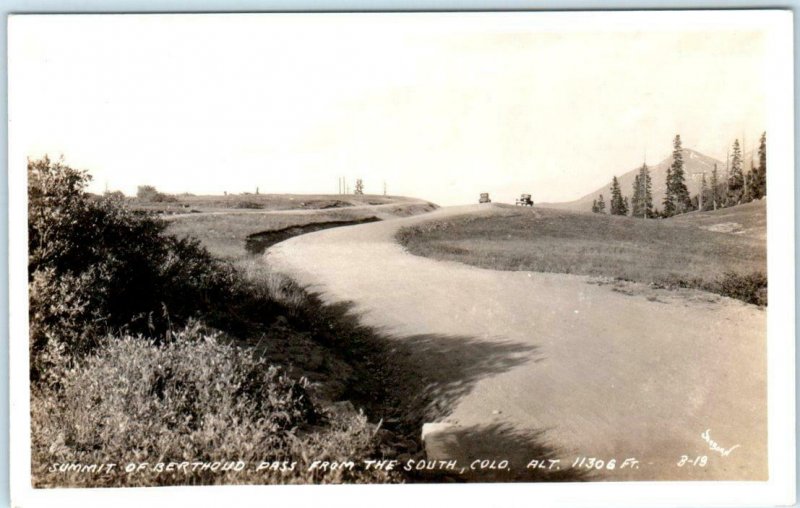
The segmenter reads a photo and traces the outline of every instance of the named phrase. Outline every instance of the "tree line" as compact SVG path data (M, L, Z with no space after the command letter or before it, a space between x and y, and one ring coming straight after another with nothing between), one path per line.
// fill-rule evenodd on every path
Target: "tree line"
M743 204L766 196L766 173L767 169L766 152L766 131L760 137L757 167L751 159L750 171L744 172L744 158L738 138L734 141L731 155L726 163L725 174L720 176L716 163L708 179L705 172L701 173L701 189L697 195L691 197L686 185L683 152L680 135L676 135L673 141L672 165L667 169L665 194L660 211L653 203L651 174L645 162L635 176L630 200L623 195L616 175L611 179L609 213L613 215L628 215L641 218L664 218L696 210L706 211ZM606 213L606 201L601 193L597 199L593 200L592 209L593 213Z

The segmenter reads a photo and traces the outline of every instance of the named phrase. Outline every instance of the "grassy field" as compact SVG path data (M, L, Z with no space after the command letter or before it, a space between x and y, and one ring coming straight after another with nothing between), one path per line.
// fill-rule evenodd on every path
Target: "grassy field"
M524 209L501 205L496 215L480 217L465 217L443 222L433 222L400 231L399 240L412 253L444 260L456 261L485 268L505 270L527 270L600 276L660 285L699 288L757 303L766 303L766 242L756 237L711 231L695 225L708 226L725 218L706 219L701 213L683 220L648 220L547 209ZM756 213L757 207L737 211L739 216L749 216Z
M170 221L167 231L180 237L195 237L215 256L231 260L236 260L247 256L245 245L248 236L262 232L321 222L354 220L374 216L374 211L335 211L323 211L313 214L280 214L230 213L176 217Z
M729 208L725 208L714 211L700 212L691 212L670 218L669 222L692 225L711 231L731 233L758 239L766 241L767 220L766 211L766 199L764 199Z
M323 210L347 208L357 206L371 206L395 203L402 204L413 200L409 198L398 196L368 195L338 195L312 194L308 195L292 194L247 194L209 195L193 195L189 194L169 195L165 201L148 201L135 198L126 198L126 203L130 208L160 213L165 215L191 213L248 211L305 210Z
M318 209L313 213L303 212L274 214L232 209L217 209L216 213L182 214L171 217L167 232L180 237L193 237L198 239L213 255L230 260L237 260L249 257L245 247L248 236L295 226L329 222L362 220L374 217L381 218L411 215L422 213L435 209L435 205L413 201L406 198L367 197L363 198L377 199L376 204L387 204L396 203L395 207L376 209L370 206L329 209ZM289 199L286 195L276 202L266 201L266 206L273 207L285 206ZM294 200L293 202L301 203L308 201ZM276 210L286 208L270 208Z

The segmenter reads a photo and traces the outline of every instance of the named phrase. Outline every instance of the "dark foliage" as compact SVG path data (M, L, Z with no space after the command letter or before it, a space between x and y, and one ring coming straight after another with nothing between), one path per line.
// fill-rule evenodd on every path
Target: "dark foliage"
M718 279L715 284L718 289L718 293L729 297L738 299L756 305L763 306L767 306L767 276L761 272L754 272L749 274L743 275L732 272L728 272Z
M214 258L195 240L177 238L163 233L165 223L154 216L129 211L115 198L90 199L84 191L89 179L87 174L45 158L29 162L29 261L32 379L38 379L52 355L82 356L94 349L98 337L121 331L158 338L163 337L172 329L184 326L189 319L202 317L207 324L234 334L245 334L252 324L249 315L263 321L274 315L275 304L261 294L258 289L240 277L231 266Z

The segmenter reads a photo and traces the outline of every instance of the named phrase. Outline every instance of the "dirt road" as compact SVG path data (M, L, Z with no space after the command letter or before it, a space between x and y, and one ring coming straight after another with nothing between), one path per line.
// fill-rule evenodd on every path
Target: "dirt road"
M427 388L436 400L428 420L450 424L438 443L462 461L477 459L509 459L515 468L525 468L532 459L560 459L553 467L564 469L577 462L594 477L607 480L766 479L766 311L750 305L697 292L652 294L622 292L584 276L488 270L409 255L393 238L399 227L462 214L498 214L492 205L444 208L425 215L328 230L296 237L271 247L266 262L320 293L326 302L351 302L363 322L410 349L411 360L431 381Z

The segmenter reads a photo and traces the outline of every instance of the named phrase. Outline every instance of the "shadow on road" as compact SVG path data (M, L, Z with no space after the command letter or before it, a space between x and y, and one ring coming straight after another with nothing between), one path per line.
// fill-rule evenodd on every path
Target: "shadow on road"
M457 428L447 433L447 439L442 440L443 452L448 459L455 459L463 469L454 474L436 474L428 476L427 481L486 482L543 482L588 481L594 479L589 470L579 470L571 468L571 464L563 461L554 449L545 444L544 432L519 430L506 423L497 423ZM421 480L426 481L425 475L421 475Z
M303 321L297 325L308 327L314 336L353 368L341 399L352 401L374 421L382 421L383 428L417 443L416 452L406 456L422 457L421 428L423 423L441 420L451 413L459 399L468 394L480 379L500 374L525 363L534 364L542 359L535 346L508 341L486 340L474 337L430 334L398 337L382 334L377 330L362 324L352 302L324 304L318 294L310 294L312 314L303 313L295 318ZM485 426L459 428L455 433L464 460L503 458L513 461L511 471L467 471L463 474L422 474L411 479L425 482L436 481L582 481L586 476L573 471L529 469L525 466L534 458L543 460L555 456L555 451L545 444L543 432L521 432L506 424L499 423Z

